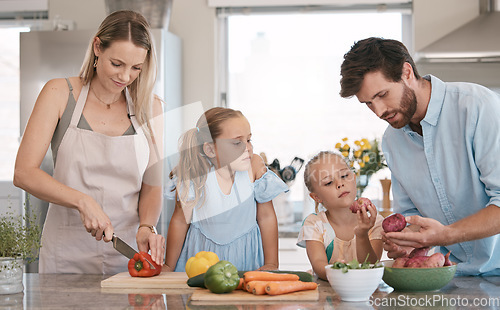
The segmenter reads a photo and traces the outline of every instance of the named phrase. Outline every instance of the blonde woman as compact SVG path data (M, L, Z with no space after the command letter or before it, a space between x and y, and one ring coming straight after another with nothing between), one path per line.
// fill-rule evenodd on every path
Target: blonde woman
M111 274L127 270L128 259L119 253L108 243L114 233L141 251L150 251L154 261L163 264L165 238L153 232L161 212L161 170L162 130L162 102L152 93L156 75L156 64L154 47L148 24L143 16L133 11L117 11L106 17L91 40L79 77L59 78L48 81L39 94L20 145L15 165L14 184L35 196L50 203L43 231L39 267L40 273L78 273ZM50 144L54 161L53 177L39 168Z

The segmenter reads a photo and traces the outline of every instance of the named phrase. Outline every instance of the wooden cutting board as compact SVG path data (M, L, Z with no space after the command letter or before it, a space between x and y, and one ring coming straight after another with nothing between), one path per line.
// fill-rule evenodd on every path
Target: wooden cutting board
M237 302L240 301L256 301L260 302L269 301L317 301L319 298L319 293L318 289L312 290L302 291L286 294L272 296L270 295L255 295L245 291L240 290L236 290L230 293L222 294L216 294L211 292L207 289L201 289L193 292L191 296L191 301L226 301L224 302L233 301Z
M150 289L179 288L190 288L187 284L188 277L185 272L165 272L153 277L131 277L128 272L122 272L101 281L101 288L137 288L141 289L145 288Z

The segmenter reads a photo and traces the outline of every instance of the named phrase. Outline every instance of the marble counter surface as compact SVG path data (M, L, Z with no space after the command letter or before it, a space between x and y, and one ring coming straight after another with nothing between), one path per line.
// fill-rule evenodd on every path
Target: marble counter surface
M272 302L241 304L216 305L210 304L201 305L189 300L194 289L134 290L107 291L100 288L100 281L110 276L92 275L54 275L27 273L24 277L25 292L13 295L0 295L0 309L155 309L252 309L283 310L314 309L389 309L414 308L423 309L427 308L440 309L500 309L500 277L457 277L441 290L433 292L410 293L398 292L382 283L367 302L362 303L342 302L327 282L319 280L320 288L319 300L315 302Z

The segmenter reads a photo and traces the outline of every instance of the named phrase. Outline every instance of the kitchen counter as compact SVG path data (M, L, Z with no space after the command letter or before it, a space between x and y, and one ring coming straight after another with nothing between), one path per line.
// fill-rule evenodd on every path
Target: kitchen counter
M362 303L342 302L327 282L319 280L319 300L315 302L280 302L253 303L242 305L238 304L218 305L199 305L189 299L194 289L169 289L155 290L125 289L109 291L100 288L100 281L110 276L94 275L75 275L67 274L61 275L26 273L24 277L25 292L13 295L0 295L0 309L151 309L267 309L271 310L320 309L397 309L402 307L452 309L500 309L500 277L456 277L445 287L439 291L432 292L412 293L397 292L383 283L379 287L368 302ZM147 303L147 307L137 307L138 302Z

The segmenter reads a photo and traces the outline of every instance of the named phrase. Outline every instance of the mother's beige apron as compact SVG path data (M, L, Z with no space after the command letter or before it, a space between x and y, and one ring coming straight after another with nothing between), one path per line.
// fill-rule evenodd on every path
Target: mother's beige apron
M125 240L128 244L137 249L135 236L139 225L138 206L139 193L142 183L142 178L148 162L149 150L147 140L135 117L131 115L131 121L137 134L112 137L89 130L77 128L88 95L89 85L84 85L80 94L70 124L62 140L59 148L53 176L59 181L94 198L111 220L116 235ZM87 232L77 210L50 203L43 230L42 247L40 252L39 273L68 273L113 274L127 270L128 259L114 249L111 242L98 241ZM133 104L126 90L127 107L129 111L134 111Z

